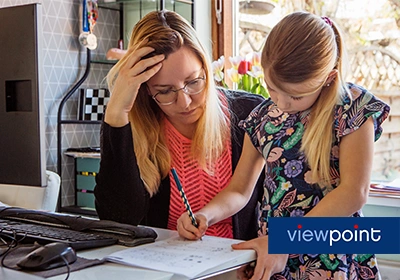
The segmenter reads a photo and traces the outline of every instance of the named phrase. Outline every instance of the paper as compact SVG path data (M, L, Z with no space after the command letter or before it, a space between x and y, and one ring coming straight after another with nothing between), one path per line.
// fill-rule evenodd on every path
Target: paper
M153 243L131 248L114 253L106 257L106 260L123 264L168 272L183 275L189 278L193 278L242 264L250 262L256 259L256 254L254 250L233 250L230 245L242 242L241 240L232 239L208 236L204 236L201 240L195 241L185 240L178 237L174 237Z
M386 182L381 181L371 182L372 187L379 188L386 188L400 190L400 178L396 178L396 179L390 182L386 181Z
M375 182L377 183L372 182L370 186L370 195L375 196L384 196L388 197L392 196L397 197L400 195L400 179L398 178L393 181L389 182Z
M63 153L68 156L70 156L76 158L100 158L100 152L95 152L91 153L87 152L67 152L69 151Z
M392 181L393 182L384 183L383 185L386 187L388 187L399 190L400 192L400 178L398 178Z

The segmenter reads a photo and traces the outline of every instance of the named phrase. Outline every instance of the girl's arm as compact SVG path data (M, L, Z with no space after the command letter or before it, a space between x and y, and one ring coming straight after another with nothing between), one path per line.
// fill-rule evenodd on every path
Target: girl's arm
M370 183L370 175L372 167L373 155L374 126L372 120L370 119L356 131L342 138L340 145L340 182L339 186L324 197L306 216L350 216L364 205L368 196L368 192ZM284 269L288 259L288 254L276 254L272 255L268 254L268 236L264 236L248 241L233 245L233 249L254 249L257 254L257 262L252 279L270 279L271 275L279 272Z
M208 226L216 223L224 219L233 215L242 209L247 203L252 193L265 162L262 156L259 152L253 145L248 135L246 134L244 139L243 150L236 169L228 186L211 200L209 203L195 214L198 224L198 228L192 225L187 213L182 214L177 223L177 228L180 236L190 239L199 239L204 233Z
M340 144L339 149L340 184L320 201L306 216L350 216L357 211L361 209L366 202L368 197L370 184L370 178L372 169L374 146L374 125L371 117L357 130L343 137Z

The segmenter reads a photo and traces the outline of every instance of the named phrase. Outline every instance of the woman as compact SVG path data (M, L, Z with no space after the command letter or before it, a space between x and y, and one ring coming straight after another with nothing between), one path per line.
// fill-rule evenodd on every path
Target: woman
M253 272L240 274L243 279L380 279L375 254L306 254L268 254L268 217L360 217L362 208L368 198L373 155L373 143L380 137L382 130L381 124L387 118L390 108L366 89L344 81L345 48L338 26L328 18L302 12L296 12L286 16L272 29L263 48L261 61L268 90L271 97L258 106L240 126L247 132L244 142L243 153L230 185L195 215L199 228L194 228L183 214L178 222L178 230L181 236L191 239L199 239L208 226L235 213L245 204L253 189L254 181L243 177L242 173L253 179L265 164L266 178L264 185L265 189L260 220L260 237L246 242L234 245L233 249L254 249L257 253L257 264Z
M133 29L127 53L111 70L107 78L111 92L111 98L107 105L101 136L101 161L95 189L96 209L100 218L131 224L139 224L176 230L176 221L185 209L170 170L173 166L179 175L184 190L193 210L197 211L228 184L241 153L244 134L237 126L238 121L245 118L254 107L263 101L263 97L243 92L217 90L213 82L211 64L194 30L186 20L173 11L153 11L141 19ZM262 184L257 184L248 204L237 214L224 220L208 230L207 234L248 240L257 236L256 206L262 195Z

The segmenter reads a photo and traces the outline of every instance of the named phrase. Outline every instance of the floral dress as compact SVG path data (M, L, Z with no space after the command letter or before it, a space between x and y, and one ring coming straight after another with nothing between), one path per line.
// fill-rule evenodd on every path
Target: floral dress
M263 204L262 202L261 208L259 236L267 234L267 217L294 217L303 216L309 212L331 189L322 189L317 185L311 183L311 172L304 155L300 152L301 140L305 126L309 119L310 110L303 111L293 114L284 113L277 108L271 99L267 99L252 111L246 120L240 122L239 126L245 130L249 135L253 144L262 154L266 161ZM317 255L305 254L290 255L286 268L282 273L273 275L272 279L380 279L376 262L375 256L371 254L358 255L354 254L321 254ZM374 119L375 135L375 142L379 138L382 132L381 124L388 117L390 107L361 87L348 83L349 88L354 100L345 97L336 107L334 121L334 139L331 154L331 162L332 190L339 184L340 173L339 168L339 144L342 137L355 131L370 117ZM352 216L360 216L362 212L357 212Z

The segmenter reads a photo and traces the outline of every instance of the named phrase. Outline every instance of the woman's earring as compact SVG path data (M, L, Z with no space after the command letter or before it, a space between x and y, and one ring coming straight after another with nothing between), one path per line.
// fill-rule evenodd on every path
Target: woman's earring
M326 86L329 87L330 85L330 83L327 83Z

